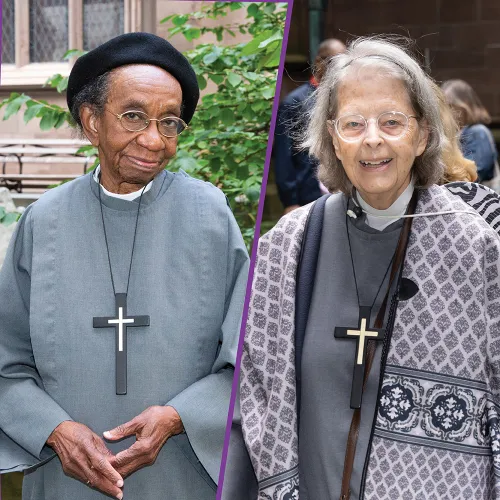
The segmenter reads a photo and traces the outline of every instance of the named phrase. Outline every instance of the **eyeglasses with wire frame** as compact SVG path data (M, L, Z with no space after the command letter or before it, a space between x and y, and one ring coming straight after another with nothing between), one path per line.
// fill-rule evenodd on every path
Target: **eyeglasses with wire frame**
M367 119L361 115L357 114L350 114L344 115L334 120L327 120L328 124L335 129L339 137L347 142L354 142L363 138L367 132L368 126L368 122L375 121L380 134L384 137L393 140L401 137L408 131L410 118L414 118L418 120L418 117L414 115L406 115L405 113L397 111L389 111L381 113L377 118Z
M176 137L189 127L181 118L174 116L169 116L160 119L150 118L145 112L134 110L128 110L118 115L110 110L106 109L109 112L115 116L120 122L124 129L133 132L138 132L146 129L149 125L151 121L156 121L159 133L165 137L170 138Z

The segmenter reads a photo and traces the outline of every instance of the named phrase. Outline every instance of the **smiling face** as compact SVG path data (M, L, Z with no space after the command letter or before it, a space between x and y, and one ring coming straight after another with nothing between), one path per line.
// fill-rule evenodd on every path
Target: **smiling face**
M408 185L411 179L411 171L415 158L423 153L427 144L428 132L424 122L419 122L414 118L410 118L407 131L400 137L396 139L381 135L376 123L377 116L388 111L399 111L409 116L416 114L404 85L400 80L374 68L364 68L350 72L343 80L338 91L338 111L334 119L346 115L354 114L364 116L368 123L367 131L359 140L352 142L343 141L330 125L329 129L337 158L341 161L347 176L366 202L376 209L386 209L395 201Z
M104 187L110 191L123 194L136 191L144 186L163 169L168 162L176 153L177 137L171 138L164 137L159 133L156 121L151 121L147 128L138 132L132 132L125 129L116 116L130 110L145 112L150 118L160 119L170 116L180 117L182 98L182 92L179 82L165 70L151 65L126 65L113 70L110 76L109 91L104 113L98 117L90 107L83 106L81 110L82 123L87 136L98 151L101 170L101 181Z

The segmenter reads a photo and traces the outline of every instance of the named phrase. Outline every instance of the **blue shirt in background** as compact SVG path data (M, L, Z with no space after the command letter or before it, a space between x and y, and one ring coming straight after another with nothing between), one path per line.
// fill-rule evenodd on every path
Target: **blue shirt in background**
M475 162L477 167L478 178L478 182L488 181L492 179L494 175L494 171L495 161L498 156L493 137L489 129L484 124L474 124L463 128L461 132L460 140L462 152L465 157Z

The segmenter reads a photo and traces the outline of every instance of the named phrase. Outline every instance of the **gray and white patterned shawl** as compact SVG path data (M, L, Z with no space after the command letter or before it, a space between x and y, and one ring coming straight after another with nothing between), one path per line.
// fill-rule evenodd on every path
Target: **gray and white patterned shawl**
M435 186L421 191L416 213L456 210L461 213L414 218L402 275L418 284L419 292L408 300L398 302L377 409L377 414L361 496L366 499L500 499L500 237L500 205L498 196L486 188L472 183L454 183L444 187ZM268 233L260 239L241 365L240 390L243 434L259 484L258 500L281 500L298 499L298 448L294 332L296 270L305 224L311 204L288 214Z

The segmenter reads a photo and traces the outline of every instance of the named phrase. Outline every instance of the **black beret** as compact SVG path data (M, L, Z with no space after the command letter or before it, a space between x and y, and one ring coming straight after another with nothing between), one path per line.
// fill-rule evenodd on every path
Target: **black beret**
M188 124L194 113L199 97L199 88L195 72L185 56L176 49L166 40L153 34L141 32L134 32L121 35L110 40L78 58L70 74L67 89L67 101L70 111L73 105L75 96L88 84L101 75L117 67L130 64L148 64L161 67L177 79L181 85L183 107L181 118Z

